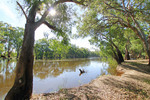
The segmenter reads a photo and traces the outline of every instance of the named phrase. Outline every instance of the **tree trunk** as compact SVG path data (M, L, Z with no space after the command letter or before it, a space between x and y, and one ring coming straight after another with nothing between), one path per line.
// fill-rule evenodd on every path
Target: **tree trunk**
M148 65L150 66L150 56L149 56L149 62L148 62ZM150 54L149 54L150 55Z
M130 58L127 46L126 44L125 50L126 48L125 53L125 60L130 60Z
M112 57L116 60L118 64L121 64L121 61L116 53L112 44L110 44L110 45L112 49L113 53Z
M121 64L121 60L120 60L115 52L113 52L114 54L113 58L117 61L118 64Z
M148 57L148 61L149 59L148 64L150 67L150 50L147 51Z
M19 53L20 49L17 49L17 55L16 59L20 58L19 57Z
M120 61L120 62L124 62L124 61L121 51L119 49L115 49L117 50L117 54Z
M25 27L24 38L23 45L21 50L21 54L19 58L19 62L18 60L17 65L15 81L13 86L10 90L6 96L5 100L23 100L27 99L28 100L30 97L32 93L33 81L33 62L34 58L33 54L34 40L34 31L35 31L33 23L27 23Z
M148 41L148 47L147 52L149 59L149 63L148 64L150 67L150 34L148 37L147 43ZM146 46L146 45L145 44L145 46Z
M124 60L121 52L118 47L114 44L112 40L109 41L112 43L112 44L116 49L117 54L118 58L118 60L121 60L118 62L124 62Z

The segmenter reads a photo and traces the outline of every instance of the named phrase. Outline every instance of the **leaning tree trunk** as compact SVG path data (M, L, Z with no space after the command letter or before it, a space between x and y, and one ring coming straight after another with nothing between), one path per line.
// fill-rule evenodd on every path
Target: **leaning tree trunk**
M121 64L121 61L115 51L111 43L110 45L112 49L113 54L112 57L116 60L118 64Z
M120 61L120 62L124 62L124 60L121 52L117 47L116 52L117 50L118 57Z
M118 47L114 44L112 40L109 41L112 43L112 44L116 49L117 54L118 58L118 60L121 60L118 62L124 62L124 60L121 52Z
M113 58L118 62L116 63L121 64L121 60L119 60L119 58L115 52L113 50L114 55Z
M13 86L10 90L6 96L5 100L24 100L29 99L32 93L33 81L33 62L34 58L33 54L34 40L34 31L35 31L33 23L27 23L25 27L24 39L23 44L21 51L21 56L20 54L19 60L17 64L16 74L15 81Z

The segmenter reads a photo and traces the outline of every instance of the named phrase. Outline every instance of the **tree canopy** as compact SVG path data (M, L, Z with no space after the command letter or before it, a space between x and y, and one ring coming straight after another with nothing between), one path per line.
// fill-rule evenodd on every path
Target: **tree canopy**
M78 28L79 34L77 35L84 37L88 36L88 35L92 36L94 40L98 40L101 42L99 43L96 41L95 42L92 40L95 44L101 44L99 45L98 45L101 49L102 51L106 52L107 50L111 50L112 53L113 51L112 47L106 49L106 43L111 42L112 39L115 44L115 41L118 42L117 47L118 45L120 50L121 49L123 44L122 45L123 41L129 44L128 42L129 40L126 35L127 33L129 37L133 32L135 34L131 36L135 36L139 38L143 43L145 48L143 48L147 53L148 57L150 58L149 44L147 40L148 39L149 29L149 20L148 16L150 15L149 8L150 3L149 0L141 0L143 1L137 0L132 1L128 0L119 0L121 1L115 0L92 0L88 5L87 10L86 8L84 13L83 13L81 18L79 18ZM102 49L102 48L105 48L105 50ZM123 35L122 36L122 37L119 36ZM111 32L111 37L110 35Z

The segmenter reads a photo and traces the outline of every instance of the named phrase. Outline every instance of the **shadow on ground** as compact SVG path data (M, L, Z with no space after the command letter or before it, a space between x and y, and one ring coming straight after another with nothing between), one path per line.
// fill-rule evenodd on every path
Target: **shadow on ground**
M150 66L146 65L148 64L143 64L139 61L140 62L135 62L127 61L120 66L126 69L135 70L136 70L136 71L148 74L150 74Z

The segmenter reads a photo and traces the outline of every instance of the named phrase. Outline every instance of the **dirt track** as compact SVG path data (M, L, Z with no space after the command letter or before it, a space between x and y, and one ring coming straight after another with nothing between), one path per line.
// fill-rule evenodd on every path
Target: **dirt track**
M148 61L146 60L129 60L131 61L126 61L120 65L117 66L118 75L120 76L106 75L100 76L88 84L86 84L82 86L74 88L66 89L62 89L60 90L56 93L50 93L35 95L32 96L31 100L150 100L150 67L146 65Z

